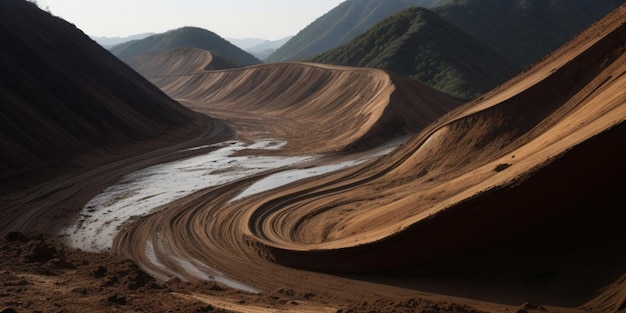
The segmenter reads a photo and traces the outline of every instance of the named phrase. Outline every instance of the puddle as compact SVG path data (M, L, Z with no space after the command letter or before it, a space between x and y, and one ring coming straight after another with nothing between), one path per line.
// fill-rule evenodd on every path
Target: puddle
M299 156L287 157L265 156L233 156L235 152L248 149L263 150L279 150L287 143L275 140L260 140L253 143L230 141L188 149L218 148L203 155L148 167L125 176L116 184L109 187L86 204L76 222L64 229L60 234L66 238L68 245L85 251L100 252L111 248L113 240L120 228L132 218L143 216L166 207L167 204L205 188L222 185L266 171L314 160L319 156ZM260 192L270 190L302 179L316 176L359 164L371 159L387 154L409 138L403 137L370 151L349 156L337 156L339 161L321 166L286 170L260 179L230 201L235 201ZM221 273L201 262L172 254L160 259L155 252L155 243L148 239L145 252L146 256L153 265L170 275L184 280L184 276L168 268L165 264L175 264L187 274L199 279L220 282L234 288L251 292L259 292L253 288L229 279ZM168 279L159 273L151 273L155 278Z
M203 155L168 163L152 166L130 174L124 177L115 185L109 187L86 204L76 222L62 231L61 235L65 236L69 245L86 251L97 252L110 249L114 238L119 228L131 218L146 215L171 202L205 188L226 184L261 172L294 164L313 159L311 156L284 157L268 156L232 156L235 152L247 149L278 150L286 143L273 140L261 140L250 144L234 141L211 145L220 148Z
M357 158L351 160L320 166L301 169L294 169L282 171L278 173L270 175L257 181L238 195L230 200L232 202L265 191L277 188L302 179L313 177L328 173L363 163L367 161L387 154L397 147L393 146L382 149L378 149L362 154Z

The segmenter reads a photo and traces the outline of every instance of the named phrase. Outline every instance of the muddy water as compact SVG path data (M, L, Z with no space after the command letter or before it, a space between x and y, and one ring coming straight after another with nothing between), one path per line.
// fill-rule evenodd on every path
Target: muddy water
M109 187L86 204L76 222L62 231L61 235L65 236L69 245L87 251L97 252L110 249L114 237L122 225L132 218L146 215L162 208L169 203L205 188L226 184L248 176L272 169L283 167L312 159L312 156L281 157L271 156L232 156L235 152L247 149L276 150L283 146L284 142L263 140L248 144L236 140L217 144L219 148L207 154L182 160L152 166L130 174L121 179L117 184Z

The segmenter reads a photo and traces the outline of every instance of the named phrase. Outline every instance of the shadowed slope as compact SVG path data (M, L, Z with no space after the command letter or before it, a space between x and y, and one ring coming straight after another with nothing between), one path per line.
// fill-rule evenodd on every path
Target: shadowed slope
M231 202L233 198L258 178L252 178L198 193L170 205L170 209L150 216L128 228L116 239L114 249L130 256L149 272L161 277L176 276L190 280L202 279L203 275L224 275L260 289L291 288L328 294L352 301L376 295L406 295L414 291L280 266L348 273L404 270L417 273L446 271L470 276L466 297L478 297L475 286L496 279L492 289L513 294L513 298L492 300L499 303L520 301L531 295L546 302L574 306L594 295L611 280L615 281L602 295L579 309L612 313L624 307L623 279L625 254L621 245L625 239L618 226L623 217L623 195L624 177L626 98L626 6L621 7L539 64L490 93L443 116L387 157L342 171L297 182ZM243 90L255 90L233 72L218 72L220 79L234 74ZM261 67L235 72L253 79ZM162 86L182 93L184 86L171 82ZM199 99L203 92L193 89L187 93ZM227 100L230 95L213 91L213 95ZM293 102L272 105L278 111ZM247 109L254 110L257 103L246 101ZM204 79L201 74L186 79ZM486 271L492 276L479 276Z
M143 140L164 137L169 131L185 126L192 126L186 132L200 129L199 116L175 102L131 69L70 24L38 9L35 5L26 1L8 0L0 2L0 40L3 44L0 50L0 138L3 150L0 156L0 176L61 160L95 147L132 143Z
M188 75L157 77L150 78L153 82L172 97L198 111L230 121L238 127L243 136L249 138L265 138L269 135L288 140L288 147L304 153L336 151L346 148L363 149L395 136L418 131L435 119L460 104L439 92L409 80L377 70L348 68L299 63L266 65L226 71L213 71Z

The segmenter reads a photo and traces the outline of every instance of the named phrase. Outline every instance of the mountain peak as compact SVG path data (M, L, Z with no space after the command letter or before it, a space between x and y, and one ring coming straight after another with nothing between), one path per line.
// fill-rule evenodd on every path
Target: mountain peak
M402 0L390 1L368 0L347 0L319 18L306 27L284 45L273 53L267 58L267 62L273 62L303 60L314 56L326 50L331 49L349 41L365 31L386 17L410 7L417 6L429 7L435 0Z
M379 68L398 73L410 77L449 94L464 99L471 99L489 90L499 83L514 75L517 69L491 49L428 9L415 6L385 19L347 44L321 54L313 59L314 62L351 66Z
M202 28L191 26L187 26L171 30L164 33L158 34L142 39L121 44L111 49L111 52L121 59L128 60L147 52L157 50L166 50L174 48L196 48L211 51L219 54L231 59L233 63L242 66L247 66L263 63L253 56L232 44L215 33Z

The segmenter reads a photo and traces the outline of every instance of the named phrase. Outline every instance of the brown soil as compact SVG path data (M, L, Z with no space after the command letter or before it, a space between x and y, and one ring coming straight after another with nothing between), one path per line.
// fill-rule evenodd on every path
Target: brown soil
M109 150L73 155L74 164L53 179L37 179L38 186L0 194L1 271L0 312L146 311L329 312L618 312L626 311L626 255L623 230L626 143L626 4L532 68L479 99L457 108L458 102L421 85L381 71L296 63L266 65L226 71L195 71L209 55L194 51L186 67L195 73L150 78L165 92L197 112L226 120L233 133L214 119L195 125L201 129L169 142L157 150L138 150L121 159ZM289 141L284 150L270 153L281 155L321 153L347 154L408 133L414 137L387 156L351 168L307 179L230 203L230 199L259 177L252 177L200 191L169 204L167 209L137 219L119 232L111 251L93 254L63 248L58 239L24 235L15 231L54 234L75 217L89 200L126 174L147 166L202 153L207 149L178 152L186 148L233 138L248 140L267 138ZM200 280L175 259L191 260L211 267L227 277L262 291L254 295ZM154 243L155 263L146 252L147 242ZM258 155L259 151L244 151L239 154ZM123 141L107 149L124 148Z
M295 290L282 288L257 294L234 290L218 283L208 282L189 283L178 280L158 281L141 270L131 261L108 253L89 253L71 249L50 240L42 235L26 235L13 231L0 240L0 312L202 312L400 312L430 311L461 312L478 312L470 306L415 298L399 299L388 299L382 298L351 305L333 303L332 299L312 293L302 293Z

